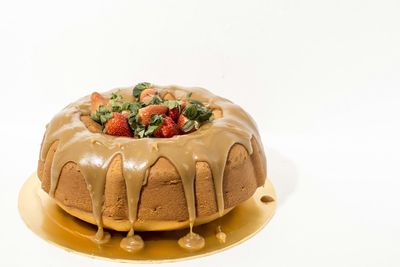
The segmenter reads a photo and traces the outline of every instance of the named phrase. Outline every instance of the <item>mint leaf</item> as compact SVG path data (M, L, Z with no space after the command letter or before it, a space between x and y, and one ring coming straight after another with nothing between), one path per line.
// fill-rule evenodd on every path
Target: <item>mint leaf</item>
M137 114L139 109L143 107L142 106L139 102L134 102L136 103L131 103L130 102L129 109L132 113Z
M92 113L91 114L91 118L95 121L103 125L111 118L112 118L112 111L108 109L107 108L106 106L102 105L100 105L97 111Z
M153 134L160 126L156 125L149 125L147 128L146 132L145 130L144 136L149 137L147 136L152 136Z
M98 112L103 113L107 112L108 111L109 111L106 106L102 105L100 105L98 109Z
M126 102L121 105L121 110L130 110L130 107L131 103Z
M136 114L138 111L142 106L139 102L129 103L130 102L126 102L122 103L121 107L121 111L127 110L132 111L130 112Z
M163 115L152 114L151 117L150 123L143 135L145 137L149 137L153 135L153 134L163 123L164 118Z
M135 131L135 135L139 137L140 138L146 137L145 136L146 129L145 126L141 125L140 126L139 125Z
M163 105L167 106L170 110L174 108L180 107L178 108L180 108L181 103L182 105L182 101L180 100L164 100Z
M112 93L112 95L108 102L109 102L110 106L111 106L111 110L114 112L121 112L123 110L122 107L123 103L122 102L123 96L117 93Z
M100 123L103 125L110 119L112 118L112 113L110 112L106 113L105 114L100 116Z
M129 114L128 119L128 123L130 126L132 130L133 131L135 132L139 124L138 123L138 115L139 114L131 112L133 113Z
M150 121L150 125L154 125L158 126L162 124L163 123L163 119L164 119L163 115L153 114L152 113Z
M91 115L91 117L94 121L99 122L100 122L100 116L98 112L92 112Z
M110 100L113 100L118 101L122 100L123 96L122 98L122 95L118 94L113 92L111 97Z
M150 100L145 102L145 105L157 105L161 103L162 103L162 99L157 95L153 96Z
M122 104L118 103L115 103L111 105L112 107L112 111L115 112L121 112L122 110Z

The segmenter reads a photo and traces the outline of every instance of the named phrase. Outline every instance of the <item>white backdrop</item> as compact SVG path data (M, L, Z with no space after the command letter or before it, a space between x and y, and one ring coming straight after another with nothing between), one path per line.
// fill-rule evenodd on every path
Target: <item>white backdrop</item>
M383 1L353 0L323 1L318 0L242 1L38 1L0 1L0 94L2 106L0 141L1 190L0 251L1 266L115 266L115 264L68 253L41 240L28 230L22 222L17 211L17 194L24 180L36 169L39 147L45 125L55 113L70 102L95 90L102 91L143 81L204 87L237 103L246 109L258 123L268 157L269 175L277 190L279 204L275 217L263 231L247 242L229 250L209 257L173 264L169 266L214 266L221 264L240 266L400 266L400 260L400 140L400 1Z

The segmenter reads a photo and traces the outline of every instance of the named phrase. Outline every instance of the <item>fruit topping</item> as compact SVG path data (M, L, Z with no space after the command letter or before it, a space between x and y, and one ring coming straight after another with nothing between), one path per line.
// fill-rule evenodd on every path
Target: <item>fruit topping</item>
M196 121L192 120L190 120L182 114L179 117L178 121L177 123L178 127L182 133L183 134L194 132L198 127L198 123ZM197 125L197 128L196 127Z
M168 109L166 106L162 105L150 105L139 109L138 113L139 117L139 121L138 122L143 125L149 125L150 123L151 117L153 114L158 115L164 114L167 113Z
M153 133L153 134L155 137L164 138L168 138L179 134L179 131L178 127L174 121L169 117L163 117L161 118L162 122L161 124Z
M123 114L117 112L113 112L111 118L105 123L104 132L104 133L115 136L122 136L131 137L132 135L131 129L126 118Z
M133 90L132 94L136 101L134 102L125 101L122 95L117 92L112 94L109 99L96 92L91 95L91 118L100 124L103 128L104 133L115 136L120 136L140 138L150 137L165 138L169 138L178 135L191 133L199 129L202 124L212 121L212 111L201 102L191 98L191 92L181 99L175 99L170 93L164 94L170 96L162 99L157 88L150 83L144 82L136 85Z
M177 122L180 115L180 108L178 107L174 107L176 108L169 109L168 114L169 117L175 122Z

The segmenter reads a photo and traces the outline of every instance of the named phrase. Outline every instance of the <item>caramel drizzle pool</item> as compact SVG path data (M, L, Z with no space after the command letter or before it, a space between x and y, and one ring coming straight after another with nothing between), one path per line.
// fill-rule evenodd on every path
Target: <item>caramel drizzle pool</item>
M222 215L224 210L223 189L223 176L227 157L231 147L236 143L242 144L251 155L253 151L250 138L255 137L261 148L261 142L255 122L243 109L226 99L219 97L204 89L198 88L183 88L175 86L164 87L156 86L162 96L168 93L172 94L178 99L184 97L188 92L192 92L192 98L202 102L211 109L219 109L224 113L222 117L204 125L194 133L168 138L150 138L136 139L124 137L116 137L99 133L90 132L82 122L80 116L90 114L90 98L87 96L69 105L56 115L48 125L41 151L41 159L44 160L50 147L55 141L60 141L51 166L51 182L49 194L54 197L61 171L65 164L69 162L76 163L86 182L92 202L92 210L98 229L95 239L100 243L104 238L102 215L102 208L104 201L105 182L107 170L113 158L118 155L122 156L123 162L122 169L127 191L129 220L132 225L127 237L132 237L134 233L134 224L137 218L138 203L142 186L146 183L148 169L161 157L169 159L178 172L182 180L189 216L190 233L193 237L192 229L196 216L194 185L196 161L208 161L213 177L219 214ZM118 91L126 99L131 99L132 88L114 89L112 92ZM265 157L262 153L262 158L265 164ZM112 94L109 92L104 95Z

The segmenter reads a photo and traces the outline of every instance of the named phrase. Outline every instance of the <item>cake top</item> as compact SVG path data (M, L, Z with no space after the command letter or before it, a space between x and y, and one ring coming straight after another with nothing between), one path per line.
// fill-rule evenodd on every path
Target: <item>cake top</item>
M161 96L159 89L147 82L136 84L132 91L132 97L124 98L119 91L113 92L109 99L96 92L92 93L91 98L91 118L103 126L103 133L115 136L122 136L138 138L150 137L167 138L177 135L187 134L196 131L203 124L212 121L213 114L210 108L206 106L200 101L192 98L191 92L179 99L177 99L170 94Z

